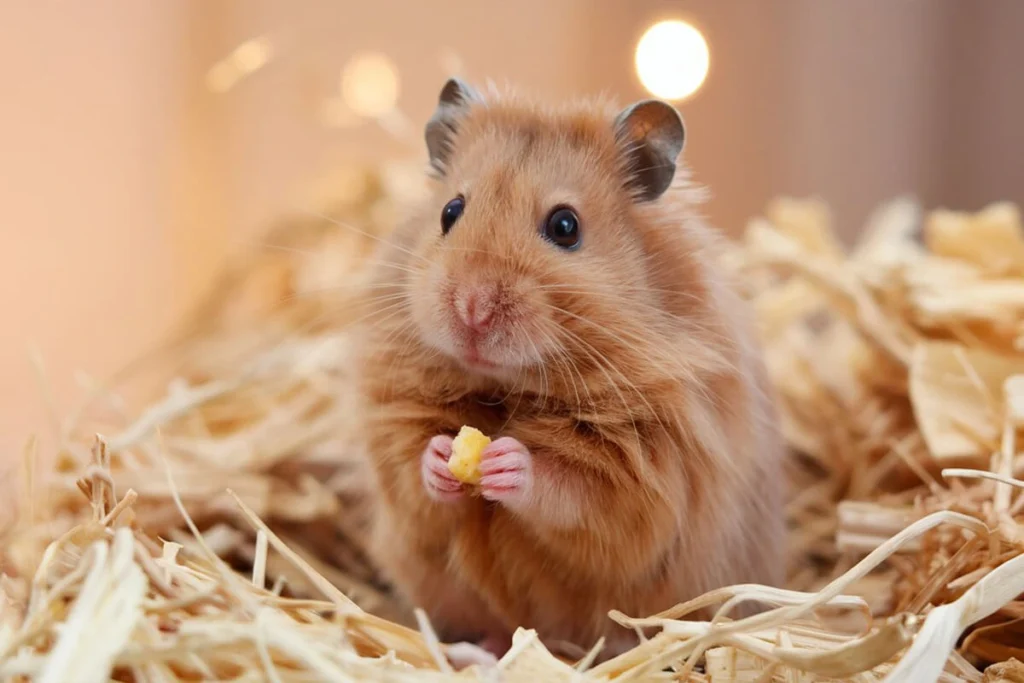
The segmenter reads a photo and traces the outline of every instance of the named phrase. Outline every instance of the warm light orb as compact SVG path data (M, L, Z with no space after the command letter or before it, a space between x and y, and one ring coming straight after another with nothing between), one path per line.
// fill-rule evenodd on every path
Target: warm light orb
M269 41L264 38L254 38L243 43L233 50L230 55L213 66L207 73L207 86L213 91L219 93L227 92L241 80L262 68L268 63L272 55L272 49Z
M231 58L241 72L246 73L252 73L266 65L271 57L271 48L269 42L261 37L247 41L238 46L233 52Z
M680 100L690 96L700 88L708 73L710 60L707 42L697 29L683 21L668 20L656 23L647 30L638 42L635 55L635 64L638 76L644 88L656 97L668 100Z
M384 55L373 53L365 53L354 57L347 63L342 73L341 86L342 98L351 110L357 115L369 118L377 118L393 110L397 102L399 90L399 81L398 70L392 61Z

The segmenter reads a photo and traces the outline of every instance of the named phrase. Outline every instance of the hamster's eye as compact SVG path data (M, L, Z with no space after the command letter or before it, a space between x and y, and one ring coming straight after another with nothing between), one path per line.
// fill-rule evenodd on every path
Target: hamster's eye
M543 229L544 237L562 249L573 250L579 246L581 237L579 219L573 209L566 207L557 207L548 217Z
M465 206L465 201L463 197L459 196L447 202L442 211L441 220L442 232L446 236L462 214Z

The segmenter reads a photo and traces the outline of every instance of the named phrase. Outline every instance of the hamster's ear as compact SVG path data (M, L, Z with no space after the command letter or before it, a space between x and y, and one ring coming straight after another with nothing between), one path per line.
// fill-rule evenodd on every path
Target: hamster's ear
M437 108L425 127L425 138L431 166L441 174L445 173L445 165L451 151L451 139L458 128L459 124L473 102L482 102L482 98L471 86L456 78L450 78L441 89Z
M640 201L650 201L658 198L668 189L675 175L677 159L683 148L685 135L684 125L681 117L673 106L658 100L645 100L629 106L618 115L614 124L616 137L625 157L629 188Z

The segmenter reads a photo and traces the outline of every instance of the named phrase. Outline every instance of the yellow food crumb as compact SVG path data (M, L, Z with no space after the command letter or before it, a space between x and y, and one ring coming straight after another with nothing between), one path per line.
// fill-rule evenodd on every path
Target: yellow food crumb
M463 426L453 441L452 448L452 455L448 462L449 471L460 481L469 484L479 483L480 475L478 468L484 448L491 443L491 439L478 430L468 426Z

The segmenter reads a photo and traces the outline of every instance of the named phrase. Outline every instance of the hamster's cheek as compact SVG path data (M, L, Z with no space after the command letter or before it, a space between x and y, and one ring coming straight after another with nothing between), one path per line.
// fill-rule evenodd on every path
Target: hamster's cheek
M409 294L409 309L419 337L426 345L446 353L451 353L453 346L453 340L450 331L450 326L446 320L446 309L437 286L429 283L414 283Z

